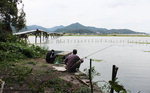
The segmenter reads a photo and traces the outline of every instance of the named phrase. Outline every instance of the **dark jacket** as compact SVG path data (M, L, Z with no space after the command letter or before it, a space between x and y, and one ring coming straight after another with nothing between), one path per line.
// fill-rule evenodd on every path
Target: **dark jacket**
M79 68L80 64L76 65L76 63L80 60L79 56L75 55L76 54L72 54L68 56L64 61L65 62L67 71L72 72L76 72L76 68Z
M49 51L46 56L46 62L49 63L54 63L56 56L54 51Z

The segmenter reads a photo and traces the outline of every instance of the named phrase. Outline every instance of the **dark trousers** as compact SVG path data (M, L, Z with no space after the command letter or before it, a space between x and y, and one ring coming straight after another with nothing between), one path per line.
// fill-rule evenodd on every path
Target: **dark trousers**
M82 63L78 62L76 63L71 67L68 69L66 70L69 72L73 72L71 73L76 72L77 72L77 68L78 70L81 64Z

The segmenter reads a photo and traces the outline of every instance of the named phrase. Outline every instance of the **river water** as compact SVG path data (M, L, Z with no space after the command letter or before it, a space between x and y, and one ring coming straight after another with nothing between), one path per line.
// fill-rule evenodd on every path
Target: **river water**
M141 93L150 93L150 73L149 75L150 69L150 52L144 52L146 51L150 51L150 44L140 44L135 42L143 42L147 43L150 42L150 37L103 37L97 36L99 37L93 36L64 36L62 37L45 40L42 44L38 43L39 46L44 47L50 50L52 49L56 50L69 51L73 51L71 50L76 49L78 50L78 54L81 58L87 56L91 54L94 54L85 59L83 64L81 65L80 69L82 72L85 68L89 68L89 60L90 58L95 59L99 59L103 61L99 62L92 62L92 65L95 66L96 71L100 73L102 75L98 76L95 76L94 81L106 81L111 80L112 66L112 65L116 65L119 69L117 75L119 83L123 85L126 89L131 91L131 93L138 93L139 90L140 92ZM29 39L30 43L34 43L34 37L32 36L33 37L29 37ZM100 50L103 49L102 51Z

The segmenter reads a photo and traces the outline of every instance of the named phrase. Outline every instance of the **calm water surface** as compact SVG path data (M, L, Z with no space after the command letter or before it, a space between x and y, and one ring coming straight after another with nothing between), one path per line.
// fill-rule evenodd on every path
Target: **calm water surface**
M130 90L133 93L137 93L138 91L142 91L139 93L150 93L150 73L149 75L150 69L150 52L143 52L146 51L150 51L150 44L139 44L134 42L150 42L150 37L97 37L79 36L65 36L54 39L49 38L49 40L44 41L44 43L37 45L48 48L50 50L52 49L66 51L73 51L71 50L76 49L78 50L78 54L81 58L91 54L92 53L102 49L109 46L110 47L102 51L96 53L91 56L87 59L85 59L83 64L81 66L79 70L84 71L82 70L89 67L89 60L87 60L91 58L94 59L99 59L103 61L101 62L93 62L92 66L95 66L96 71L100 73L101 75L102 76L97 76L93 79L96 81L100 81L104 80L107 81L111 79L112 65L115 65L119 67L118 73L117 76L120 83L124 85L126 89ZM30 43L34 43L34 37L30 37L29 39Z

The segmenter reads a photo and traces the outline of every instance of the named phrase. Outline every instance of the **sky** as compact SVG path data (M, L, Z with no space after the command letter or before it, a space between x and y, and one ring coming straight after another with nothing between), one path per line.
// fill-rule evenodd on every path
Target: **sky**
M139 32L145 32L150 33L150 0L23 0L24 6L24 10L26 14L26 17L27 25L38 25L49 28L56 26L62 25L66 26L70 24L78 22L86 26L92 26L101 28L114 29L130 29Z

